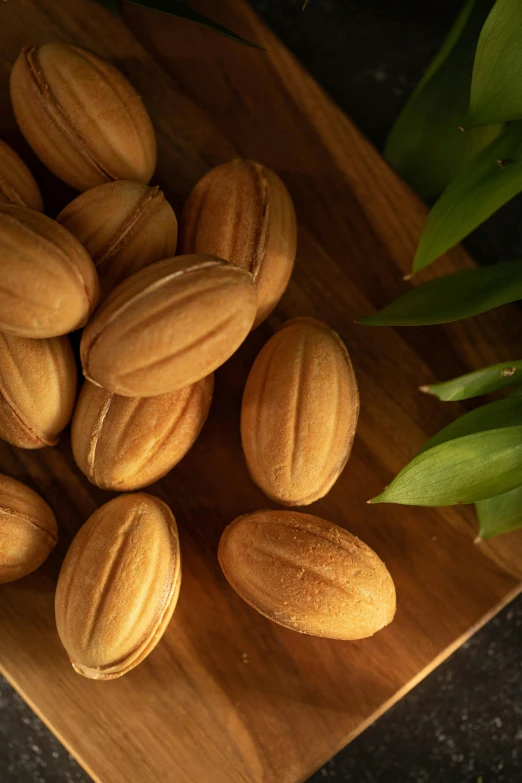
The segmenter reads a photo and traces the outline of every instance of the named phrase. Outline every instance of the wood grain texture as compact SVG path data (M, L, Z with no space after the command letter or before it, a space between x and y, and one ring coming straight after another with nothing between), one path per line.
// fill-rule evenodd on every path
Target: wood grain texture
M219 19L266 47L266 52L251 51L194 26L128 6L124 15L138 38L106 10L84 0L21 0L0 4L0 135L34 164L16 129L7 97L8 71L22 45L62 39L90 47L119 66L145 99L158 133L159 165L155 179L178 209L196 181L213 165L241 154L256 158L278 171L295 200L299 224L299 251L293 280L278 309L216 375L215 401L202 435L186 458L151 491L171 505L179 523L184 577L178 607L162 643L140 667L120 680L103 684L84 680L73 672L58 641L53 614L53 593L60 561L73 533L109 494L90 486L74 467L66 435L58 448L31 453L0 445L0 469L39 490L55 511L62 531L58 551L38 573L0 589L0 662L7 677L97 781L105 783L296 783L302 780L412 686L521 589L522 537L516 534L475 546L476 525L470 508L424 509L366 505L431 435L463 410L458 404L442 404L415 391L417 386L518 355L522 318L517 308L506 308L453 326L398 330L356 327L354 318L384 304L403 289L426 209L242 1L222 0ZM280 323L299 314L324 320L346 340L357 373L361 396L361 419L350 462L328 496L306 509L345 527L368 543L386 563L397 585L398 611L394 623L373 638L352 644L305 637L270 623L247 606L226 584L215 557L220 532L236 515L273 505L250 482L240 448L239 415L242 388L255 355ZM72 193L35 164L50 213L55 215ZM420 278L468 266L473 262L458 248ZM197 7L215 15L215 4L206 0Z

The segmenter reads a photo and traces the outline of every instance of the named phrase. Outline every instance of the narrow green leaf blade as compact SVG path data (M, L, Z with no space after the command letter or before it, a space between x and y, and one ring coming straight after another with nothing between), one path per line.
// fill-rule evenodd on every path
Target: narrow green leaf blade
M414 288L375 314L358 319L360 324L372 326L385 325L404 326L442 324L468 318L502 305L522 298L522 259L498 265L460 271L429 281Z
M522 119L522 5L520 0L497 0L486 21L479 38L473 71L469 114L466 125L475 126Z
M384 153L389 162L421 197L428 200L439 195L462 167L477 151L487 145L499 132L500 126L478 128L464 134L458 129L464 122L469 103L471 77L474 55L481 28L491 8L493 0L466 0L441 48L410 97L389 134Z
M480 501L476 504L476 508L479 525L479 536L485 540L494 536L512 531L522 527L522 485L507 493Z
M418 453L424 452L442 443L472 434L489 430L513 426L522 426L522 390L519 389L507 398L489 403L473 410L461 416L440 431L427 441Z
M192 9L187 0L128 0L128 2L153 10L159 11L200 24L226 37L253 48L262 49L262 47L243 38L227 28L202 14ZM96 0L105 4L113 0Z
M507 492L522 484L522 426L513 426L469 435L443 443L416 456L372 503L394 503L424 506L444 506L478 501Z
M424 226L413 264L413 271L416 272L430 264L448 250L457 244L501 207L522 190L522 122L516 122L506 126L499 135L462 168L437 201L429 214Z
M507 387L522 383L522 359L493 365L444 382L421 387L421 391L432 394L442 401L455 401L467 399L497 391Z

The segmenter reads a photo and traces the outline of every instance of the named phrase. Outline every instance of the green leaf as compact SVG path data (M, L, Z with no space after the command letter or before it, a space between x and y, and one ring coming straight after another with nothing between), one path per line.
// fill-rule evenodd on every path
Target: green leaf
M443 401L457 401L471 398L497 391L510 386L516 385L522 382L522 360L516 360L509 362L499 363L444 382L420 387L421 391L432 394Z
M508 121L522 118L522 5L520 0L497 0L485 23L479 39L474 63L469 114L466 124L470 126L484 125Z
M372 503L394 503L425 506L444 506L462 503L471 503L507 492L522 484L522 426L514 426L472 434L445 442L418 455L404 468L392 482Z
M194 22L206 27L222 35L253 48L261 49L263 48L243 38L216 22L191 8L187 0L128 0L128 2L150 9L158 11ZM109 7L114 10L118 11L116 0L96 0Z
M359 319L359 323L372 326L385 325L404 326L442 324L473 316L499 306L522 298L522 260L456 272L419 285L400 297L377 313Z
M513 426L522 426L522 388L518 390L508 397L479 407L461 416L440 431L425 443L418 453L424 452L442 443L472 434L489 430Z
M391 164L420 196L429 200L440 194L466 162L480 149L487 145L499 132L500 126L479 128L464 134L458 129L464 122L469 103L471 78L475 50L482 26L491 8L493 0L467 0L461 10L441 48L403 109L392 129L387 140L384 154Z
M522 527L522 485L507 493L483 500L475 504L479 523L479 536L485 540L494 536L512 531Z
M501 207L522 190L522 122L515 122L505 127L500 134L464 166L438 200L430 212L424 226L413 264L413 271L416 272L428 265L464 238Z

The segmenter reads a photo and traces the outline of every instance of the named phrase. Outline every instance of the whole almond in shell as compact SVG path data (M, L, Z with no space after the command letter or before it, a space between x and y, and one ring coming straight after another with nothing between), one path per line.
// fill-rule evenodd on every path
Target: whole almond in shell
M267 167L250 160L237 159L214 168L195 186L186 203L181 220L181 252L211 254L235 263L251 272L256 286L258 308L254 328L267 318L279 301L288 284L295 260L297 239L295 213L291 197L281 179Z
M19 127L36 154L53 173L73 187L82 191L111 180L129 179L147 183L152 176L156 163L156 143L152 124L139 96L121 72L105 60L86 49L66 43L49 43L38 47L27 47L22 50L12 69L10 82L11 100Z
M306 505L324 496L336 481L349 458L358 419L359 398L355 374L347 351L339 336L324 324L311 318L297 318L286 323L266 344L257 357L248 377L243 397L241 415L241 437L249 472L255 483L271 498L287 506Z
M123 281L100 306L84 331L81 343L81 356L84 373L87 378L106 389L120 395L142 397L169 393L194 383L209 375L232 355L250 331L256 312L255 288L250 274L245 270L214 257L193 255L166 259L145 268Z
M149 264L175 255L177 239L177 221L173 210L158 187L149 187L141 183L121 180L96 186L78 196L58 216L57 221L66 228L80 241L94 261L100 280L100 295L102 300L122 280Z
M66 336L37 340L20 337L0 332L0 438L20 448L34 449L55 445L58 441L58 435L68 423L72 415L75 401L77 377L76 364L69 340Z
M58 531L55 517L51 509L41 496L22 483L8 476L0 475L0 583L6 583L21 578L34 571L44 562L58 541Z
M78 466L91 482L102 488L120 491L129 491L149 485L169 472L185 455L195 442L206 420L212 399L214 380L212 375L189 386L169 394L145 398L133 398L116 395L86 381L80 394L73 418L71 436L73 454Z
M334 639L353 640L369 637L391 622L395 614L396 600L394 583L385 565L371 548L345 530L318 517L293 511L259 511L237 518L223 532L219 546L219 559L224 575L234 590L250 605L270 620L298 632Z
M119 496L100 507L79 530L70 546L61 569L56 590L55 608L58 633L76 672L92 679L107 680L119 677L138 665L156 646L170 621L178 599L181 579L181 562L176 522L170 508L157 498L140 493Z
M43 200L38 186L28 167L15 151L0 139L0 203L12 203L39 211L43 211Z
M0 204L0 330L22 337L43 338L63 335L85 324L98 299L99 289L95 267L87 252L75 237L53 220L38 212L10 204Z

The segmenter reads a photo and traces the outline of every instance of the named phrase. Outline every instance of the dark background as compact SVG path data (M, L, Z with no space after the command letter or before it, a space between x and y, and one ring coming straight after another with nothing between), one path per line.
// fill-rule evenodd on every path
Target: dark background
M518 599L412 692L316 774L309 783L331 780L371 783L480 783L515 783L522 778L522 599ZM461 4L459 0L439 0L435 4L420 0L311 0L305 13L301 12L302 0L249 0L256 9L322 85L379 149L403 104L439 46ZM10 687L0 678L0 783L89 783L89 778ZM522 256L522 201L519 197L472 236L467 243L476 258L487 263Z

